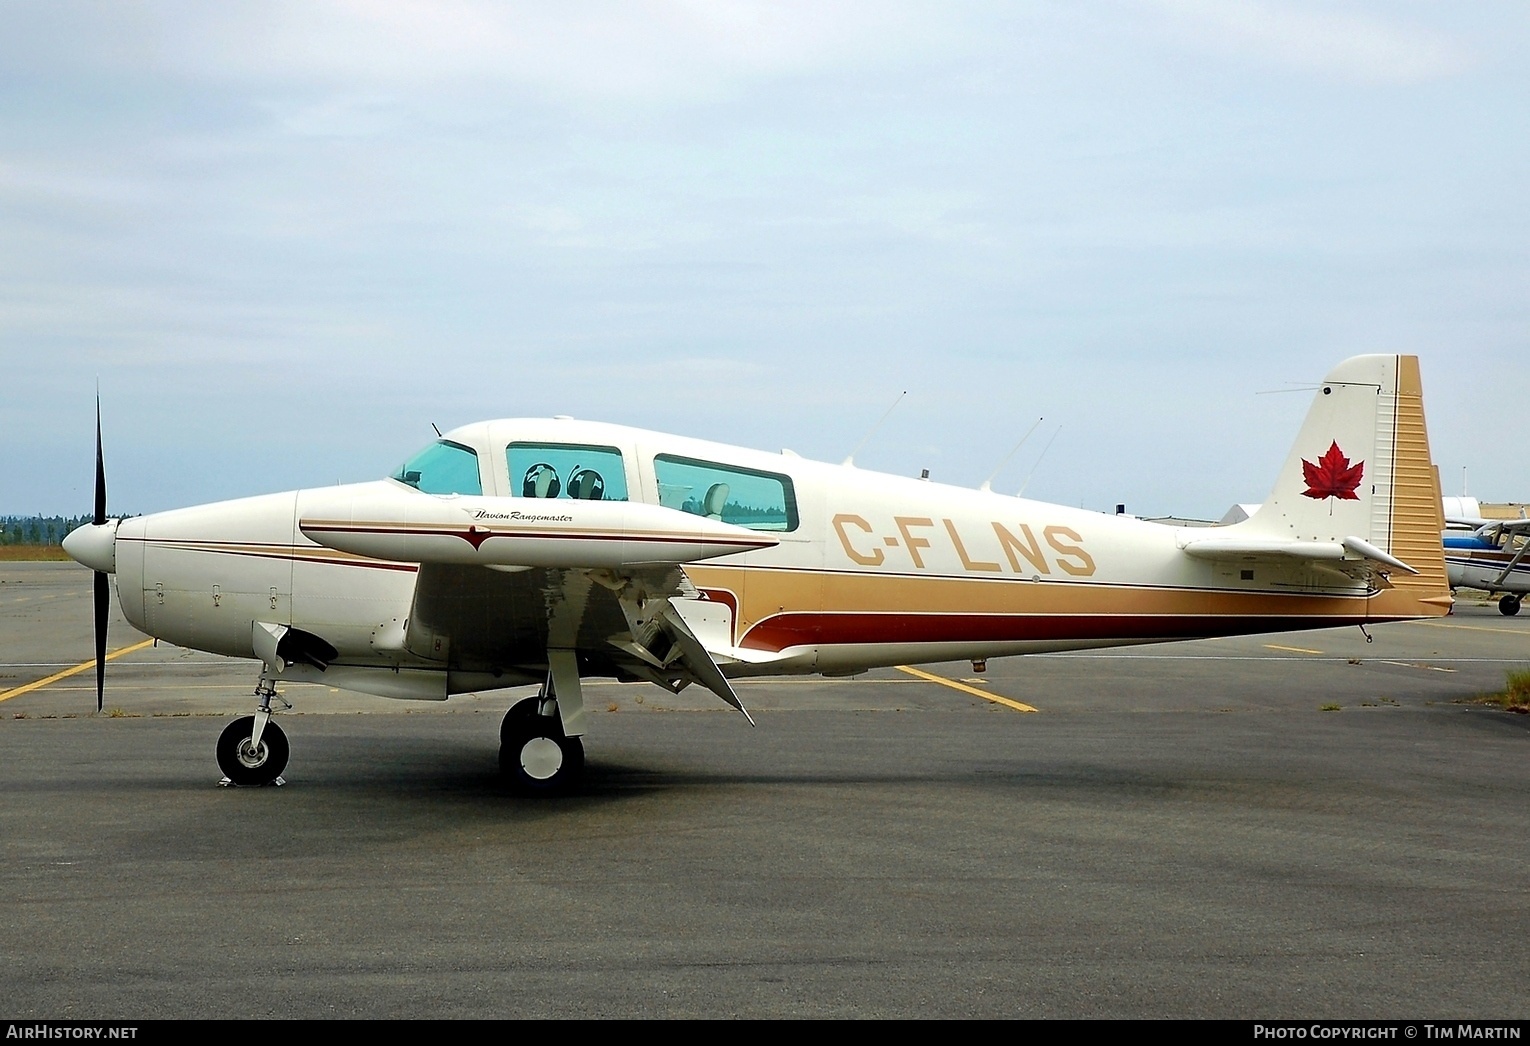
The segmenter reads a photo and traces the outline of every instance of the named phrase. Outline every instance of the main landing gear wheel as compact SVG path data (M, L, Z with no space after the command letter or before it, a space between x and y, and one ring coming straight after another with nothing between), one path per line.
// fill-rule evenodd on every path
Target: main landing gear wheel
M1507 594L1501 598L1498 605L1501 614L1505 616L1514 616L1519 613L1521 605L1521 598L1513 594Z
M541 697L525 698L512 706L504 716L501 727L501 745L508 745L536 720L542 717L540 711Z
M258 747L252 745L255 716L245 716L229 724L221 734L216 747L217 760L223 773L233 784L243 786L258 786L274 783L285 768L289 755L289 745L284 733L276 723L267 721Z
M529 702L522 702L510 710L502 724L500 762L502 775L513 788L523 793L547 795L565 793L574 787L583 776L584 752L580 737L565 737L558 716L541 716L534 710L537 702L533 698L530 713L517 711Z

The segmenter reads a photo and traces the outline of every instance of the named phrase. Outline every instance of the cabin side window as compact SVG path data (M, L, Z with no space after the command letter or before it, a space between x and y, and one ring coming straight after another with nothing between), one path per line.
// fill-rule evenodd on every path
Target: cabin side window
M509 444L506 451L511 493L516 496L532 498L561 498L583 500L624 501L629 500L625 468L621 452L614 446L518 442Z
M756 530L769 531L794 531L798 525L797 505L791 479L784 475L684 457L660 454L653 462L662 506Z
M425 493L440 495L456 494L467 495L480 495L482 491L477 453L472 449L448 440L440 440L412 456L390 477Z

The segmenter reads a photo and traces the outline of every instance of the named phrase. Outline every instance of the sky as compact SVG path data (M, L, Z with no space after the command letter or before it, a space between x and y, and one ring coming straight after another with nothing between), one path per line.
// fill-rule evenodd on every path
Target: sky
M362 0L93 3L0 1L0 514L89 512L98 387L112 514L383 476L441 430L485 418L570 414L838 462L854 450L857 466L975 486L1073 506L1208 518L1267 494L1319 380L1343 357L1370 351L1420 355L1429 430L1446 493L1530 501L1521 434L1530 360L1530 9L1521 4L1283 0L1101 0L1097 2L813 2Z

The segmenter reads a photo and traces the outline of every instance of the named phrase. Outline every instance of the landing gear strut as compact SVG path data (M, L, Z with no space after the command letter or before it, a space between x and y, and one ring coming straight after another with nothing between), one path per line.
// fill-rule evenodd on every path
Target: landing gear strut
M288 761L289 745L282 728L270 721L271 712L270 701L276 694L274 684L269 677L263 675L256 689L259 705L255 715L242 717L229 724L221 734L216 747L217 760L225 778L222 783L240 786L257 786L284 783L280 776Z

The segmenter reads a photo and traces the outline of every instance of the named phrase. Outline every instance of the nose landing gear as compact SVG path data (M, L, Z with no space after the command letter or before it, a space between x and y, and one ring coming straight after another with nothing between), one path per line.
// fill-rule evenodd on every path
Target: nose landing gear
M274 683L263 674L255 694L261 700L255 715L242 717L229 724L221 734L216 747L217 761L225 777L219 784L241 786L281 785L285 783L280 776L288 761L289 745L283 730L271 720L271 698L277 697Z
M230 723L220 736L216 749L218 763L225 776L225 783L240 786L255 786L284 783L280 775L289 758L289 744L282 729L274 723L267 723L261 733L259 741L255 741L256 716L245 716Z

